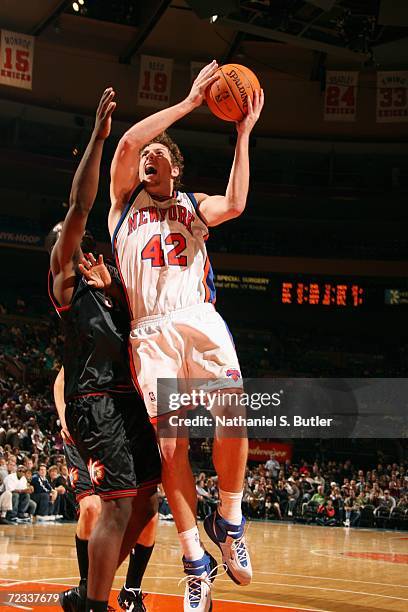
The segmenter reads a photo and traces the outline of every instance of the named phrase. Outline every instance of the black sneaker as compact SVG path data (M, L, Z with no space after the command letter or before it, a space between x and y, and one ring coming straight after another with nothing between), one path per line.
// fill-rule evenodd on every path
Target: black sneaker
M146 612L146 608L143 602L145 596L140 589L130 588L123 586L118 596L117 600L120 607L128 612Z
M59 602L61 606L65 612L84 612L86 608L86 597L81 596L79 587L75 587L59 594Z

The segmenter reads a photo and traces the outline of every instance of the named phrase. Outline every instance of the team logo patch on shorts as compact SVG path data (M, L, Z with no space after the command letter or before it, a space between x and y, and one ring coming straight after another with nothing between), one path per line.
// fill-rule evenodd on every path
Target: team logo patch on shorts
M76 485L77 482L79 478L78 469L73 467L72 466L69 470L68 476L70 484L73 489L75 489Z
M100 485L105 475L105 468L103 464L99 460L93 461L89 458L88 465L88 469L92 483L97 486Z
M230 369L226 371L226 376L231 378L236 382L237 380L241 378L241 373L236 369Z

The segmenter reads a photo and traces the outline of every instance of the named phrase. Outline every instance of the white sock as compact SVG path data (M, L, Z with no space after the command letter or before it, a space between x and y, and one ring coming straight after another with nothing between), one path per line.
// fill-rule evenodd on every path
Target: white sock
M196 526L186 531L182 532L178 534L180 542L184 556L187 560L192 561L198 560L202 558L204 554L204 550L201 544L200 539L199 532L197 526Z
M219 514L229 523L235 525L240 525L242 520L242 515L241 504L243 492L229 492L219 489L219 495L221 503L218 508Z

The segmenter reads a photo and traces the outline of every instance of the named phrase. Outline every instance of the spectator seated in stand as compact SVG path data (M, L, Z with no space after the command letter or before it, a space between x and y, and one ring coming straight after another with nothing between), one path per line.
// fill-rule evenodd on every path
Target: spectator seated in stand
M354 527L358 526L360 519L361 512L356 497L354 490L351 490L349 496L345 498L344 503L345 518L344 525L346 527Z
M317 514L316 523L323 526L336 526L337 522L335 517L336 513L333 503L330 497L324 505L324 503L319 506L317 510Z
M62 519L73 520L76 514L75 507L75 499L70 488L69 480L60 473L57 465L52 465L48 470L49 481L53 490L57 493L57 496L53 506L52 513L56 519Z
M377 506L374 511L375 522L377 527L385 528L387 525L391 515L392 510L396 507L396 501L390 494L390 490L385 490L382 496L380 495Z
M26 468L22 465L15 466L12 462L9 462L9 473L4 479L3 483L5 492L11 493L12 508L6 514L6 520L11 522L22 523L31 522L31 514L28 512L36 509L32 504L30 506L30 493L33 491L31 485L29 485L25 476Z
M38 521L55 521L55 515L53 515L53 507L57 497L58 493L52 489L51 485L47 478L47 466L44 464L39 464L38 471L33 474L32 479L33 492L30 497L35 501L37 505L36 516Z

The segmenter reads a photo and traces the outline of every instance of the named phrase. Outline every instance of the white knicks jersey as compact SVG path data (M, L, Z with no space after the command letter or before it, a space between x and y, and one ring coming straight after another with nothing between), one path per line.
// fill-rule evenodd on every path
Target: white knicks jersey
M208 228L200 218L197 209L197 203L193 195L177 191L173 198L161 202L153 199L141 184L122 214L112 238L113 251L126 293L132 320L163 314L206 302L215 303L215 290L212 270L207 254L205 242L208 237Z

